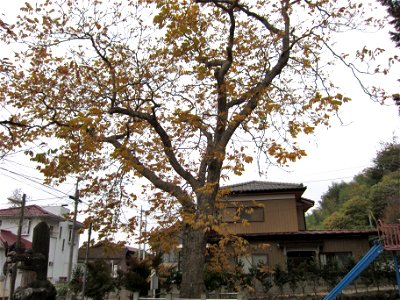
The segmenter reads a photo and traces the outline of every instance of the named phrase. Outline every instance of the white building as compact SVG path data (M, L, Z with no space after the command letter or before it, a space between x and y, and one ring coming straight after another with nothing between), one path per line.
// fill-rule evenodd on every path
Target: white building
M25 207L24 214L24 220L22 230L22 244L27 248L32 247L33 230L37 224L43 221L47 223L50 229L49 259L47 276L52 283L65 282L68 275L68 268L70 253L70 249L72 237L72 222L66 220L65 215L70 212L67 208L60 206L54 206L40 207L36 205L30 205ZM17 234L21 208L17 207L16 208L0 209L0 268L3 268L6 260L6 249L15 243ZM77 263L79 244L79 232L76 230L73 252L73 269ZM1 276L3 281L0 285L3 292L9 288L4 281L8 281L10 276ZM20 276L17 277L16 287L19 287ZM77 228L82 227L81 223L77 222Z

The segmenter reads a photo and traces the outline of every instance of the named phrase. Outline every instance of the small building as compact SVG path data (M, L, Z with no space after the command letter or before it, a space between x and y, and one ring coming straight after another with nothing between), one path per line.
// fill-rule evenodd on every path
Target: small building
M125 272L128 270L129 266L132 261L136 261L140 251L136 248L115 243L109 242L101 241L93 245L91 245L88 250L88 263L92 263L96 261L104 261L107 265L112 277L116 278L118 276L118 272ZM132 292L127 290L123 287L119 290L113 292L109 294L110 299L133 299ZM83 267L84 267L86 259L86 253L87 249L86 246L82 246L79 250L78 259L78 264Z
M129 265L130 260L138 255L139 249L114 243L106 242L101 241L96 244L89 247L88 258L88 262L93 262L97 260L101 260L106 262L109 267L113 277L117 277L117 272L120 271L126 272ZM86 246L82 246L79 250L78 259L78 265L84 265L86 256Z
M35 205L27 205L24 210L24 218L21 235L22 246L26 249L30 249L32 246L33 230L38 223L42 222L46 222L50 230L49 258L47 278L53 283L64 282L67 280L70 248L72 237L72 222L65 217L70 212L67 208L60 206L48 206L42 207ZM5 270L6 260L6 253L13 245L16 241L21 211L21 207L12 207L14 208L0 209L0 265ZM79 239L80 234L78 230L75 233L75 241L73 249L73 267L77 264ZM7 272L3 272L3 280L9 280ZM16 287L18 287L20 282L20 276L17 276ZM1 284L0 286L9 288L9 284ZM77 228L83 227L81 223L77 222Z

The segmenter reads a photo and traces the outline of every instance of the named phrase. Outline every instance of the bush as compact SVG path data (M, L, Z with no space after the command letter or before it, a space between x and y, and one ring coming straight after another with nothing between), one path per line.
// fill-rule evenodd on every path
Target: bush
M333 289L336 285L340 280L341 271L337 262L337 261L334 260L325 265L321 268L321 276L327 285L329 289Z
M133 292L138 292L142 295L147 295L148 291L150 288L150 284L147 280L151 273L150 267L151 261L142 260L140 261L136 258L132 258L129 262L129 267L128 271L124 274L123 285L129 290Z
M73 271L71 280L68 285L69 290L75 294L77 294L82 291L83 283L83 277L84 273L81 266L77 265L75 269Z
M257 267L253 268L250 270L250 274L260 282L262 286L265 293L268 293L269 291L273 286L273 281L272 274L266 265L260 263Z
M172 285L176 285L179 289L182 280L182 276L181 272L174 270L173 270L166 279L163 287L168 291L170 291L172 287Z
M289 280L287 272L283 271L280 265L276 265L273 270L274 272L273 278L274 284L278 287L281 294L282 296L285 284L287 284Z
M227 273L223 272L219 272L213 271L206 269L204 275L204 282L207 290L209 291L213 291L218 289L222 287L223 286L227 285Z
M88 268L87 287L85 295L96 300L103 300L106 295L115 289L115 284L114 280L111 275L111 271L109 265L102 260L100 260L87 264Z
M61 284L56 287L57 293L57 297L66 297L68 295L69 289L68 284Z

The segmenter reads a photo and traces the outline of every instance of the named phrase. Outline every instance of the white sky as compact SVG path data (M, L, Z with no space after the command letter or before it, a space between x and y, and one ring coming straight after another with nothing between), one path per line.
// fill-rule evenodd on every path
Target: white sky
M340 77L346 93L350 95L353 101L344 105L341 110L340 117L332 120L331 128L319 128L314 135L300 141L300 145L304 147L307 152L308 156L293 164L285 171L278 168L270 168L266 178L259 178L255 168L251 168L240 178L232 177L232 183L259 179L273 181L302 183L308 187L304 196L315 201L319 201L321 196L333 182L350 181L352 177L371 165L376 153L381 147L381 142L391 142L394 136L400 137L400 118L396 107L393 102L388 102L385 106L372 102L367 96L362 93L355 80L348 72L346 76L339 70L336 76ZM20 189L31 197L32 202L41 205L58 205L73 202L66 196L74 194L74 183L72 179L69 183L61 187L53 188L48 188L40 184L40 174L33 169L28 160L19 155L0 162L0 186L2 192L0 198L0 208L4 208L7 202L6 198L11 195L13 190ZM18 7L26 0L15 0L3 2L0 11L1 16L5 21L10 20L10 15L18 14ZM394 46L386 32L381 32L379 36L379 45L396 53L400 52ZM359 34L355 36L349 36L348 40L342 41L343 45L358 46L357 44L369 41L369 37ZM394 91L400 87L395 76L382 79L382 83ZM3 52L0 48L0 56Z

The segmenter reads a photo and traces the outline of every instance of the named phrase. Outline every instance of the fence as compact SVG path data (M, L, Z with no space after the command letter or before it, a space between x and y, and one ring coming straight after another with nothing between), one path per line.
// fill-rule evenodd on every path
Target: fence
M166 297L160 298L140 297L139 298L139 293L134 293L133 298L133 300L230 300L234 299L241 300L247 300L247 298L246 294L241 292L237 293L230 293L226 292L226 293L223 292L218 294L219 298L207 298L206 294L202 294L200 299L191 299L179 298L179 296L175 296L175 294L169 293L164 296Z
M382 242L385 249L385 250L392 251L399 251L400 249L400 224L384 224L380 222L379 221L378 230L380 239Z

